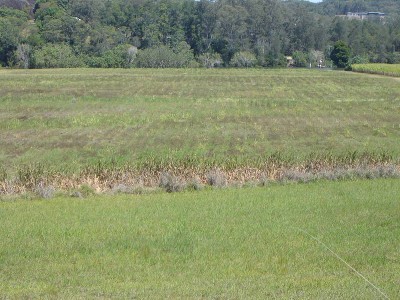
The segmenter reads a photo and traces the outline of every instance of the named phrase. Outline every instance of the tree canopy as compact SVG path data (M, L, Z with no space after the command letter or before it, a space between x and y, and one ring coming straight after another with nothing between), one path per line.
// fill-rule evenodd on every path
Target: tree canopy
M196 65L245 67L254 66L274 67L287 65L285 56L294 56L300 59L297 66L316 64L314 52L322 53L318 58L329 59L335 43L340 40L346 43L352 50L351 55L364 61L383 62L398 62L400 58L400 0L326 0L319 4L298 0L198 0L4 0L0 0L0 65L15 67L29 67L33 68L86 66L93 67L172 66L184 67ZM373 11L386 12L384 19L357 20L341 16L349 12ZM44 57L48 57L53 61L43 62ZM134 57L128 52L136 48ZM61 57L66 57L63 62L57 61Z
M339 68L344 68L348 66L350 58L350 49L348 45L345 42L341 41L337 41L334 45L333 49L330 55L330 57L333 63Z

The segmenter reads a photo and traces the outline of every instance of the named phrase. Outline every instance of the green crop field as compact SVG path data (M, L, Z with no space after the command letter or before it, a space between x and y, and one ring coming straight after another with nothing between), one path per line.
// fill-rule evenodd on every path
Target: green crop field
M395 77L372 77L362 74L316 70L214 69L172 69L164 70L128 69L90 69L10 70L2 69L0 73L0 189L13 191L17 188L9 182L23 183L28 190L42 181L58 186L77 186L75 175L86 180L87 185L95 185L105 178L114 177L113 182L104 183L103 187L122 183L125 173L150 172L139 180L153 186L162 170L190 177L198 176L205 183L205 173L212 168L235 171L226 177L239 179L255 169L263 171L267 178L276 178L274 169L282 165L305 169L325 164L330 167L343 163L351 164L356 160L370 164L379 162L397 164L400 152L400 83ZM67 174L71 176L61 184L58 180ZM113 176L118 169L118 176Z
M355 64L353 65L352 66L352 70L356 72L365 73L384 75L391 76L400 77L400 64Z
M398 178L339 182L326 181L307 184L277 185L261 188L214 190L168 194L98 196L87 199L58 198L47 200L0 202L0 298L5 299L167 299L386 299L398 299L400 295L400 183ZM342 259L362 275L364 279L337 257Z

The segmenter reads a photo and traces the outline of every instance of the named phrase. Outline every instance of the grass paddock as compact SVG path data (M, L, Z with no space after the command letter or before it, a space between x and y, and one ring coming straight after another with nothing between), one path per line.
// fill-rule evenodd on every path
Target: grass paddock
M128 164L138 167L153 163L160 164L168 160L181 165L190 158L208 164L224 164L228 158L248 164L276 152L303 160L313 153L330 153L337 155L354 151L373 153L385 152L398 157L400 152L400 86L395 78L374 78L356 73L311 70L221 69L169 69L165 70L129 69L58 69L54 70L0 70L0 164L9 169L35 162L66 172L74 172L100 160L113 160L120 164Z
M327 169L348 166L387 164L399 165L400 143L400 86L396 78L324 70L286 69L277 70L263 69L83 69L11 70L1 69L0 74L0 193L18 193L34 189L41 183L65 190L84 184L103 190L119 184L131 185L142 182L153 186L158 184L161 173L165 171L189 180L197 176L204 182L210 169L222 169L228 177L251 180L254 172L257 181L265 177L274 180L282 167L304 170L314 166L323 166Z
M367 181L331 182L324 181L308 184L286 185L273 185L265 188L213 190L172 194L99 196L86 199L58 198L51 200L0 202L0 298L205 298L267 298L334 299L380 299L380 294L322 246L300 230L305 230L323 242L393 300L400 296L400 191L400 181L393 179Z

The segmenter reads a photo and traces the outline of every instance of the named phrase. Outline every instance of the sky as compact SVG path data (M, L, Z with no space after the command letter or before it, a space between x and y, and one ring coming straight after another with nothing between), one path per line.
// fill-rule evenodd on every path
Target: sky
M318 3L323 1L322 0L307 0L314 3Z

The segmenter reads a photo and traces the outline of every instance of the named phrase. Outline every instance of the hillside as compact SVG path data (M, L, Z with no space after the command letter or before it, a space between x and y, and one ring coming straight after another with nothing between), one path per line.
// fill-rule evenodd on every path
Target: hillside
M297 67L316 65L319 60L328 61L335 42L342 40L351 47L352 61L359 63L375 62L388 63L400 63L400 32L399 1L351 1L327 0L318 4L305 1L254 0L246 1L221 0L213 1L177 0L173 1L127 0L72 0L68 1L46 0L37 1L17 0L0 0L0 65L21 68L83 67L222 67L287 67L287 56L293 56ZM380 11L387 14L384 19L358 21L335 17L350 11ZM14 8L23 9L18 12Z

